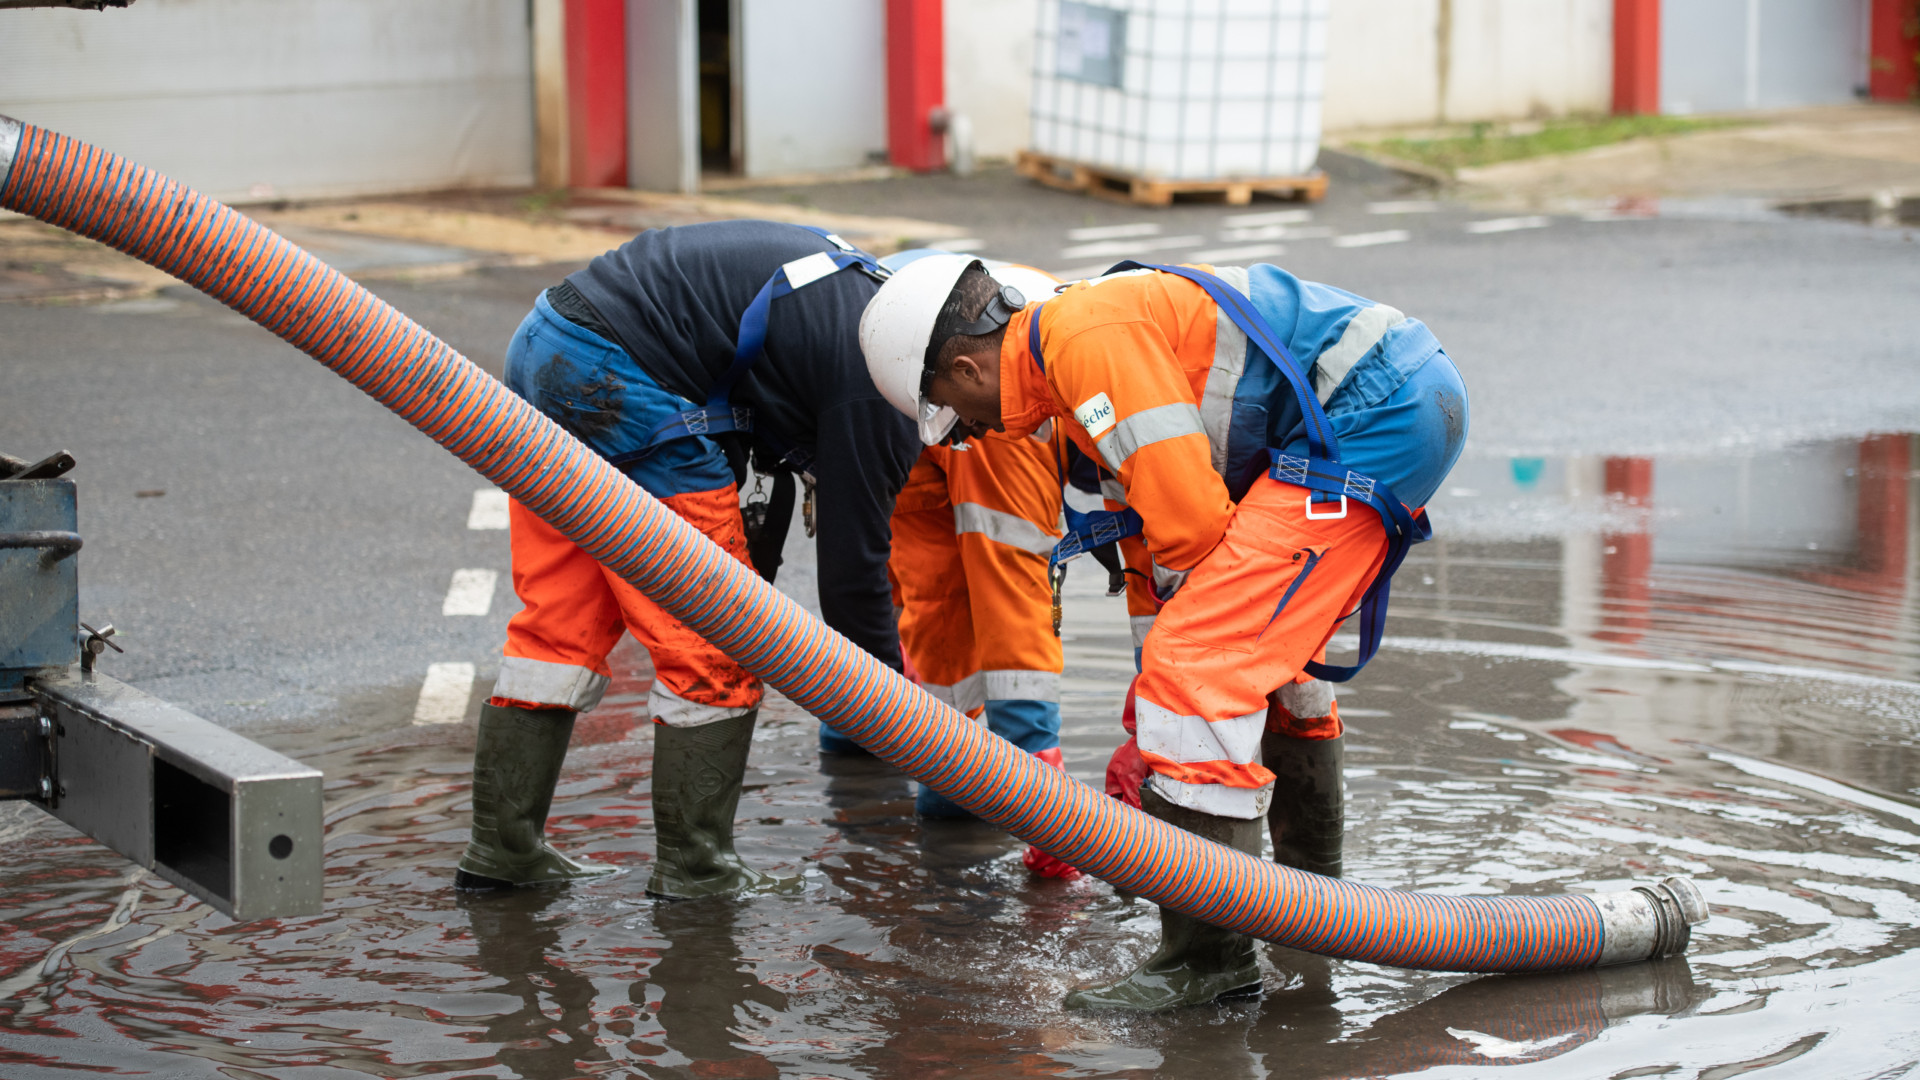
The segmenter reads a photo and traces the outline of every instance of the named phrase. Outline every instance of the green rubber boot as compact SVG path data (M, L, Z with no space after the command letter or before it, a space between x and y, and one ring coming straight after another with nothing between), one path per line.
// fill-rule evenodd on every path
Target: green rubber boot
M1264 764L1276 777L1268 820L1276 863L1331 877L1341 878L1344 828L1343 739L1313 740L1269 732L1264 735L1262 746Z
M1153 1012L1259 993L1261 980L1254 940L1164 907L1160 909L1162 941L1155 953L1130 975L1114 984L1072 991L1063 1002L1068 1009L1120 1009ZM1142 808L1157 818L1195 834L1257 857L1260 853L1259 821L1213 816L1174 805L1158 795L1149 783L1141 789Z
M758 710L736 717L686 729L655 723L652 781L656 857L646 893L662 899L684 899L749 892L783 892L798 889L800 879L771 877L746 865L734 851L733 829Z
M563 855L545 842L543 833L576 714L563 708L538 710L485 704L481 710L475 749L472 836L453 880L456 889L481 890L561 883L616 873L617 868Z

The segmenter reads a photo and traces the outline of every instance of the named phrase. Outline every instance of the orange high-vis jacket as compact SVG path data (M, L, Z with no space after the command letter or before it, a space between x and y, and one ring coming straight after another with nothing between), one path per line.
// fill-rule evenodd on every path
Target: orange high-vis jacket
M1009 322L999 357L1003 420L1009 435L1025 435L1058 416L1075 443L1119 477L1129 505L1143 518L1145 545L1157 564L1172 571L1190 571L1218 544L1235 509L1225 483L1215 469L1211 444L1201 422L1200 405L1215 358L1217 306L1199 285L1172 275L1142 271L1075 283L1039 308L1030 306ZM1029 354L1029 322L1039 310L1044 373Z

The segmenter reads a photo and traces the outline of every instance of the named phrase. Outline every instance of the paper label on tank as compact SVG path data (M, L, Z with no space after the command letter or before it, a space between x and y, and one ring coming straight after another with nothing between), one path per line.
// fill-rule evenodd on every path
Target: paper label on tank
M1116 422L1115 409L1108 396L1102 391L1075 408L1075 416L1091 438L1098 438L1114 426Z

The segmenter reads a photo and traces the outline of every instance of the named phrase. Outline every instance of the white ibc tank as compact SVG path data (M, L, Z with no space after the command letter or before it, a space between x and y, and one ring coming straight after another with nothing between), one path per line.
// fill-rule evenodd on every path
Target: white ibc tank
M1328 0L1043 0L1040 8L1032 100L1032 142L1038 153L1137 177L1177 180L1216 180L1306 176L1314 167L1320 138Z

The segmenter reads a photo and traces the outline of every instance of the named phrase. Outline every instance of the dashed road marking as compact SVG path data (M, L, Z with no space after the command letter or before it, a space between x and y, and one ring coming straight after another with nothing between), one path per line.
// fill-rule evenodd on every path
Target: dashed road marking
M1194 252L1184 257L1187 261L1195 263L1218 264L1231 264L1236 260L1245 260L1275 257L1284 253L1284 247L1279 244L1257 244L1244 246L1220 248Z
M1366 247L1404 242L1411 240L1411 234L1406 230L1397 229L1363 233L1348 234L1333 237L1330 242L1334 247L1347 248Z
M443 604L442 614L446 616L484 616L489 613L498 577L497 571L490 569L468 568L455 570Z
M1055 277L1064 282L1071 282L1099 277L1105 274L1113 263L1109 261L1062 270L1048 271Z
M421 690L413 720L416 725L448 724L461 722L465 716L475 677L475 666L470 663L431 663Z
M1233 228L1242 228L1275 225L1301 224L1312 220L1312 211L1308 209L1291 209L1284 210L1232 215L1225 216L1219 219L1221 225Z
M1106 240L1069 247L1062 250L1059 257L1065 259L1087 258L1105 256L1128 256L1155 251L1197 246L1204 243L1204 237L1195 235Z
M473 496L467 526L471 530L503 530L508 528L508 495L499 489L489 488L476 491Z
M1368 213L1379 215L1391 215L1436 212L1441 205L1435 200L1390 200L1373 202L1368 205Z
M1271 225L1223 229L1221 233L1221 241L1234 243L1275 240L1321 239L1331 237L1336 231L1330 227L1322 226L1273 224Z
M1470 222L1464 226L1466 232L1473 234L1489 234L1545 227L1550 224L1550 218L1543 216L1531 215L1527 216L1490 219Z
M1075 241L1087 241L1149 236L1160 234L1162 226L1156 223L1135 223L1131 224L1079 228L1070 230L1066 233L1067 239Z

